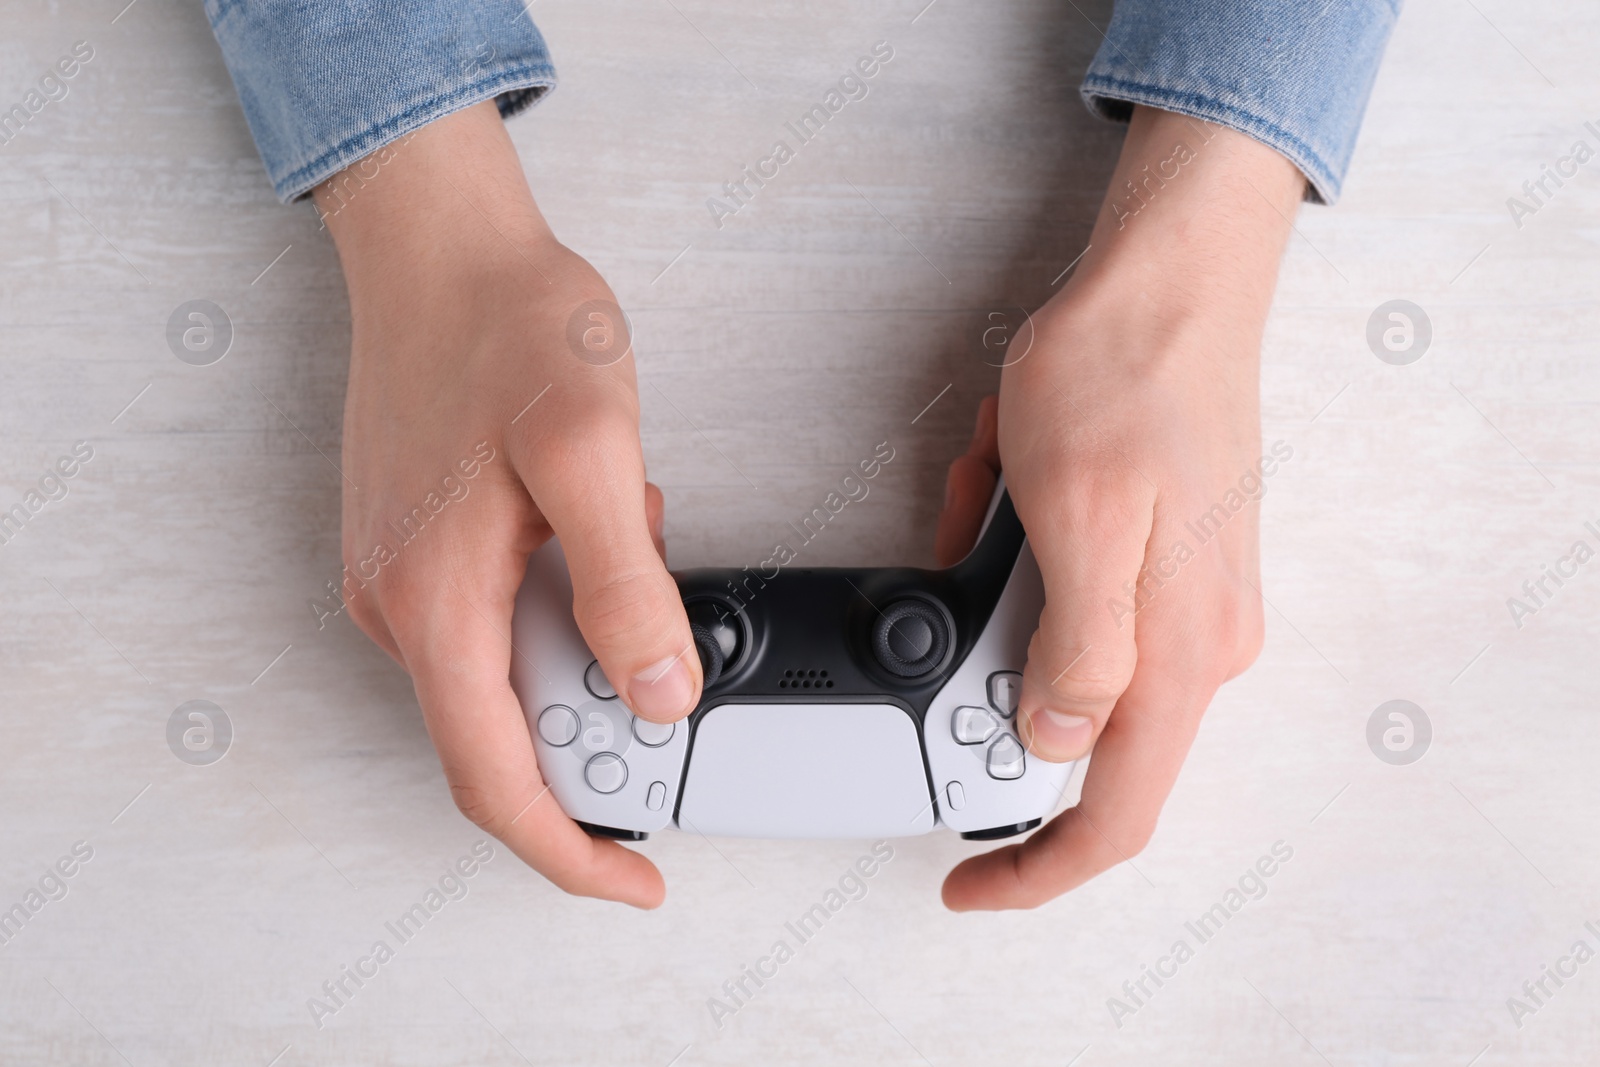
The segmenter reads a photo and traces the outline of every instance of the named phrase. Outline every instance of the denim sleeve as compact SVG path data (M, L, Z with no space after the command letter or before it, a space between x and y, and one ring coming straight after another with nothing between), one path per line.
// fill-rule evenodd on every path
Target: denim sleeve
M1387 39L1400 10L1396 0L1116 0L1111 21L1080 91L1091 110L1105 118L1126 121L1135 103L1184 114L1234 128L1271 146L1297 165L1310 181L1309 199L1328 204L1337 199Z
M540 98L557 81L545 43L519 0L204 0L207 14L240 98L247 121L277 195L287 204L349 165L439 117L493 97L503 117L516 113Z

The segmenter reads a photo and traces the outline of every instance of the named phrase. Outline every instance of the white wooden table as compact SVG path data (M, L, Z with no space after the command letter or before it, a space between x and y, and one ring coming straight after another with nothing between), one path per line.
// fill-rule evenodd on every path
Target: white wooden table
M387 931L481 837L453 809L405 676L343 620L319 632L309 604L338 571L338 441L349 318L334 254L311 213L273 200L199 5L168 0L57 5L18 0L0 44L0 104L7 106L80 39L95 57L0 155L0 509L19 501L81 440L94 455L0 552L0 909L56 891L0 949L0 1062L20 1064L814 1064L1577 1064L1600 1058L1600 962L1533 999L1522 988L1582 941L1600 951L1600 862L1595 853L1600 562L1586 565L1518 629L1505 603L1600 522L1596 162L1517 228L1504 202L1600 121L1597 8L1577 1L1412 0L1392 44L1342 205L1303 211L1265 344L1264 436L1295 448L1263 504L1269 639L1258 666L1218 696L1152 845L1137 861L1032 914L950 915L937 900L941 874L975 847L944 833L895 843L893 860L719 1030L706 1006L842 876L869 843L764 843L661 834L642 847L666 872L669 903L651 915L564 897L501 850L404 944ZM1075 87L1099 36L1068 2L906 3L541 0L534 12L556 51L563 86L512 129L546 214L610 279L639 326L645 449L668 498L673 564L748 563L877 441L892 440L898 458L813 548L816 563L927 561L944 471L995 377L972 353L986 311L1039 302L1082 245L1120 134L1086 115ZM717 229L704 203L879 40L896 58L756 199ZM164 337L169 313L193 298L217 302L235 328L227 358L202 368L175 359ZM225 760L191 767L168 750L168 718L191 699L224 708L236 732ZM1425 308L1434 340L1411 366L1381 363L1364 339L1369 314L1393 298ZM1421 762L1393 767L1368 750L1368 717L1395 698L1424 708L1433 738ZM1204 944L1187 929L1278 842L1293 856ZM356 965L372 974L317 1026L307 1002ZM1176 973L1131 1001L1146 964ZM1196 950L1182 965L1159 963L1180 938ZM381 938L394 958L360 964Z

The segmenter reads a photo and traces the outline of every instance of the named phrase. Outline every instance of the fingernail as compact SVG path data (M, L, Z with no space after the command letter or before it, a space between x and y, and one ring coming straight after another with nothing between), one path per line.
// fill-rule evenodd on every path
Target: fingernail
M952 503L954 495L954 482L955 478L954 471L952 468L947 474L946 484L944 494L943 510L948 511Z
M677 719L688 711L694 688L692 676L682 655L663 659L633 676L629 688L629 706L635 714L650 720L665 721Z
M1043 756L1065 759L1076 758L1088 748L1092 737L1093 723L1089 717L1059 712L1046 708L1034 713L1029 720L1032 735L1030 747Z

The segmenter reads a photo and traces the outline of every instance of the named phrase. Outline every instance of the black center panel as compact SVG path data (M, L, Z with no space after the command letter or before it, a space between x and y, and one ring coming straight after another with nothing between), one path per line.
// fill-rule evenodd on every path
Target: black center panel
M781 568L771 571L706 568L678 572L674 576L697 629L737 636L736 648L687 721L690 732L686 761L692 762L696 729L701 718L714 707L727 703L889 703L903 708L912 719L921 745L923 718L933 698L971 652L1001 597L1024 541L1024 532L1007 493L1003 494L978 546L956 566L942 570L911 568ZM917 603L916 615L932 621L924 606L931 607L948 627L937 662L909 678L883 665L873 646L883 635L885 613L910 600ZM908 646L903 634L893 636L901 650L914 650L922 635L913 633Z

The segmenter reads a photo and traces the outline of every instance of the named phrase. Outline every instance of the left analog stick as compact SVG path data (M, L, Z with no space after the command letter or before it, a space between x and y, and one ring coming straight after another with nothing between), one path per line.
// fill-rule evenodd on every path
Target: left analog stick
M711 687L723 673L738 662L744 641L736 613L719 600L695 599L685 605L692 637L703 669L703 687Z
M723 670L725 662L721 646L713 632L708 628L698 623L691 623L690 628L703 670L703 688L707 688L716 683Z

